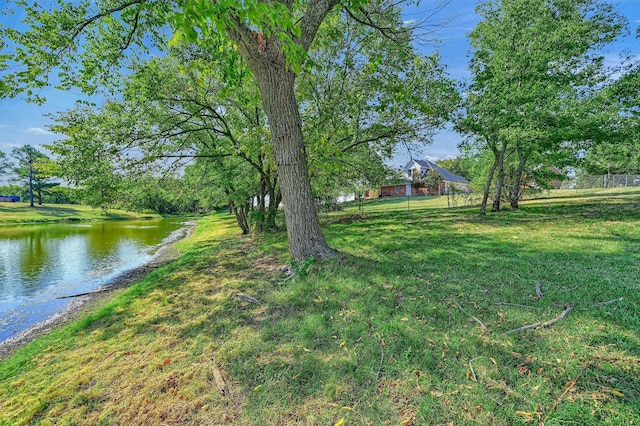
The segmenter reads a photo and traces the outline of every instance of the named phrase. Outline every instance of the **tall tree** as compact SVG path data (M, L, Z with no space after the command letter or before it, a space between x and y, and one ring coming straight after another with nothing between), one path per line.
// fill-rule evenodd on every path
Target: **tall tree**
M25 183L28 187L28 192L30 200L30 206L34 208L34 192L36 193L39 206L42 202L43 192L50 188L59 184L51 181L51 177L43 171L44 169L43 164L49 157L28 144L23 146L12 150L12 155L16 161L17 166L12 170L16 177L16 181Z
M488 173L481 212L485 212L489 188L496 172L495 192L492 210L499 210L506 177L505 160L514 156L516 163L513 173L510 204L517 209L522 180L528 162L535 154L559 149L560 144L569 140L579 140L587 135L580 134L576 111L587 105L583 100L588 99L590 88L603 81L603 58L593 51L616 38L624 27L625 21L614 12L610 4L596 0L498 0L483 2L477 10L484 19L470 34L471 43L474 50L471 62L472 77L465 118L459 121L458 128L472 135L479 146L493 153L494 163Z
M604 174L616 173L627 174L636 174L640 173L640 76L640 62L636 60L627 65L621 72L621 76L611 81L599 90L599 100L598 107L603 111L608 111L608 115L598 121L594 127L594 134L591 139L577 148L586 153L581 159L580 167L587 173Z
M231 80L237 77L234 58L239 53L246 62L257 83L270 129L274 157L278 170L284 202L290 252L294 261L310 257L325 258L334 254L323 236L316 210L307 164L306 150L299 107L294 90L297 74L308 57L308 53L320 27L330 13L339 6L363 24L375 26L377 18L384 10L396 7L395 3L382 0L368 3L363 0L312 0L297 2L287 0L249 1L221 0L209 2L181 1L176 3L157 0L96 1L61 2L57 10L45 10L35 3L27 7L26 23L32 27L26 32L10 31L10 35L17 45L16 55L9 59L26 65L27 71L10 74L2 84L10 89L2 95L15 95L26 88L41 87L49 83L48 78L50 67L60 67L61 87L79 85L89 93L107 76L117 74L117 67L132 57L121 54L133 46L138 46L148 53L149 39L163 40L169 26L177 31L172 42L195 44L221 58L227 78ZM400 20L390 27L378 28L390 36L407 35L407 29Z

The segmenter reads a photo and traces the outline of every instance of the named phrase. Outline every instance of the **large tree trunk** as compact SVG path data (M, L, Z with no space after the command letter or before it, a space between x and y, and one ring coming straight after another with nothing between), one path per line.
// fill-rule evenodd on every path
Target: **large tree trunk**
M290 253L294 261L300 261L312 257L321 259L335 255L335 251L328 246L321 229L309 177L302 128L302 123L295 94L295 74L291 69L281 42L276 36L254 31L238 21L235 28L231 27L227 30L230 38L237 43L238 48L253 73L259 88L265 113L268 119L284 207ZM338 4L338 0L308 0L299 21L300 34L294 38L296 44L302 51L307 52L327 14ZM292 60L302 52L291 52Z
M294 91L295 74L285 69L274 67L261 67L255 73L272 136L274 156L276 162L284 206L290 252L293 259L299 261L312 257L321 259L334 255L335 251L328 246L322 232L310 183L302 129L302 124Z

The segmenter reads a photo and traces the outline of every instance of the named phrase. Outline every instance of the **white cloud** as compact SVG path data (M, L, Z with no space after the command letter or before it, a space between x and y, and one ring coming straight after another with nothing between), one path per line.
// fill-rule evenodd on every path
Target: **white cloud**
M42 135L51 135L52 133L44 129L37 127L33 127L35 128L29 128L23 132L29 134Z

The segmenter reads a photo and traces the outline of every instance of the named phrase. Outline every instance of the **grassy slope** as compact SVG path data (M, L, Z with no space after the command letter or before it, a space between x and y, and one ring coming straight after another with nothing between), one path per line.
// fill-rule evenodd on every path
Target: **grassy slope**
M178 261L154 273L88 318L36 341L0 364L0 424L333 424L344 418L346 424L517 424L528 422L551 424L637 424L640 420L640 291L640 191L600 193L589 197L575 194L524 203L523 209L479 218L475 209L366 212L365 220L345 224L336 222L341 215L326 217L325 231L329 242L344 254L330 262L297 265L297 278L289 280L272 268L285 262L285 235L266 236L257 242L238 237L232 221L226 215L203 221L196 234L182 246L185 255ZM504 334L520 326L556 318L570 301L576 305L569 315L548 328ZM248 293L263 302L258 307L234 296L238 292ZM536 298L535 281L541 282L544 297Z
M112 210L105 213L100 209L95 209L88 206L76 205L48 205L29 207L29 203L10 203L0 202L0 224L33 223L39 223L65 221L101 220L116 219L132 219L154 217L158 216L154 214L141 214L116 210Z

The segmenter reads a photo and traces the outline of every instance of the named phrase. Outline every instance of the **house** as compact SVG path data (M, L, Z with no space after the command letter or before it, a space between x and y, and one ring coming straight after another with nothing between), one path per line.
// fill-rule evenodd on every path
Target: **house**
M449 193L453 187L460 191L469 192L469 181L463 177L454 174L432 162L427 160L416 160L412 159L403 167L402 172L405 179L404 183L393 185L385 185L380 188L379 193L380 197L396 196L433 195L441 195ZM441 180L436 186L427 186L423 181L429 171L434 171L440 176Z

